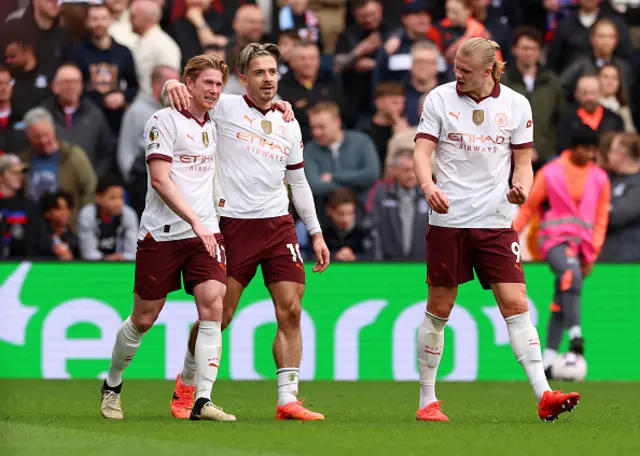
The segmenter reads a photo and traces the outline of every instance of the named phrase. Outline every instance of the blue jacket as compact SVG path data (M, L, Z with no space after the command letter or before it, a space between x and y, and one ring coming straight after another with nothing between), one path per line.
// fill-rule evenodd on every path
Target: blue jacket
M111 47L104 50L99 48L90 40L86 40L73 46L69 52L69 60L78 65L82 72L85 85L84 89L87 96L100 107L104 110L105 114L114 133L118 132L124 109L110 110L104 107L104 97L113 92L123 92L127 103L131 103L138 91L138 79L132 55L129 49L112 40Z

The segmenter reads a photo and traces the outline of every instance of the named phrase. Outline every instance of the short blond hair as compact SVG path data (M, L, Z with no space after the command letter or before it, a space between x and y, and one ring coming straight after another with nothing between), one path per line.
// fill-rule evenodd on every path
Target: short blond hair
M266 56L272 56L279 64L281 57L281 51L277 45L270 43L261 44L257 43L250 43L242 49L237 59L236 64L239 73L244 75L249 66L251 61L256 58Z
M332 101L321 101L311 107L308 111L308 116L310 116L324 112L326 112L333 116L333 117L340 118L340 110L339 105Z
M182 77L184 83L188 78L195 81L204 70L213 69L220 71L223 77L223 84L226 84L229 78L230 70L224 60L216 56L210 55L200 55L190 58L184 69Z
M458 51L461 55L476 57L484 64L492 67L492 79L498 83L505 67L505 63L498 60L497 54L500 50L500 46L494 41L485 38L475 37L467 40L461 45Z

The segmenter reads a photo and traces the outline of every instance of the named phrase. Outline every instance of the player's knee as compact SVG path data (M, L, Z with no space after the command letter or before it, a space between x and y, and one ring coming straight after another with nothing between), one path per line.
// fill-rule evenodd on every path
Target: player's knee
M221 283L211 280L194 287L194 295L198 311L198 316L200 320L207 321L221 321L223 312L223 300L225 288Z
M200 320L207 321L221 321L223 316L222 296L210 296L209 299L204 300L198 304L198 315Z
M280 305L276 310L276 316L279 328L285 330L291 330L299 328L301 323L301 315L302 309L299 300L293 299L284 305Z
M430 295L428 299L427 306L427 311L431 314L439 318L448 319L454 305L454 299L444 296L432 296Z
M158 317L159 313L154 310L148 310L143 312L136 312L132 313L131 318L132 322L140 333L146 333L154 324Z
M526 294L526 289L523 285L522 287L514 287L506 293L505 292L501 293L501 311L504 318L507 318L528 312L528 306Z

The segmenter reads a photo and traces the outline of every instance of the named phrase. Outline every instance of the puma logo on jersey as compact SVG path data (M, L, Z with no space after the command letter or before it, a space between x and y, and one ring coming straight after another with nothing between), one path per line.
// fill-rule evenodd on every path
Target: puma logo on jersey
M195 143L194 136L194 134L188 134L188 133L185 135Z
M251 125L252 125L255 119L256 118L250 118L249 116L245 115L244 114L244 119L246 119L250 124Z
M448 114L453 117L455 117L459 122L459 118L460 112L459 112L456 114L452 112L449 112Z

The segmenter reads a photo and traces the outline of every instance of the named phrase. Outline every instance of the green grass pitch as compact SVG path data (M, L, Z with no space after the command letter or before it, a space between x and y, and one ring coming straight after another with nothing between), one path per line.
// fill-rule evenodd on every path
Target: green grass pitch
M640 454L640 386L636 383L613 383L553 384L566 390L575 389L582 393L582 401L574 412L563 414L556 423L543 423L537 418L535 401L526 382L439 383L438 394L451 423L422 423L415 420L418 385L414 383L373 382L344 383L338 382L313 382L300 384L301 396L307 397L306 405L325 414L326 422L280 422L274 420L276 389L275 381L247 382L220 381L214 388L214 401L239 418L236 423L191 422L172 419L168 409L173 382L126 380L123 390L124 422L105 421L99 414L99 381L0 380L0 455L111 456L139 455L143 456L208 454L236 456L267 455L431 455L546 456L555 455L604 456Z

